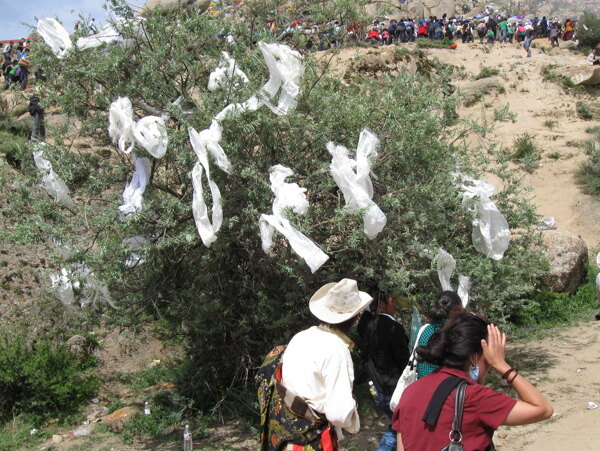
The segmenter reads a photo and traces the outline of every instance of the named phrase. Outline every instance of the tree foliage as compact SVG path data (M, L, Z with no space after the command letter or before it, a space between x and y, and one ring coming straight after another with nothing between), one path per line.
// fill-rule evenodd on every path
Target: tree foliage
M189 357L183 384L202 410L213 407L225 395L247 386L254 368L271 345L283 343L312 321L306 305L311 294L323 284L346 277L354 278L365 291L383 290L414 299L425 310L440 289L434 265L426 255L442 246L458 260L457 272L472 277L471 308L489 314L495 321L507 321L533 289L544 267L533 227L537 219L514 175L505 166L493 166L493 154L458 144L478 127L456 122L453 98L447 95L447 79L441 76L402 75L376 79L356 77L344 82L328 54L305 54L306 69L297 108L285 116L277 116L265 108L223 121L223 146L234 167L231 176L214 167L211 175L222 191L224 220L216 242L208 249L199 241L191 211L192 188L190 173L196 159L188 141L187 128L206 129L214 115L231 102L247 100L269 78L255 40L280 38L257 33L275 11L292 19L298 11L292 5L278 11L276 3L248 2L240 20L226 20L186 11L169 17L149 13L143 22L144 33L125 48L114 45L84 51L72 50L60 61L43 45L35 46L35 61L50 77L41 89L48 105L58 105L72 120L70 128L94 138L103 151L71 153L59 136L47 152L58 174L69 184L78 205L75 212L49 232L86 250L71 257L85 260L109 286L120 307L112 320L121 322L150 317L162 321L171 335L185 341ZM118 96L129 96L139 116L156 110L169 113L169 147L165 158L153 162L143 210L127 222L118 213L121 191L133 169L132 162L109 142L107 110ZM350 213L328 170L331 157L325 148L329 140L355 150L362 129L368 128L381 139L379 156L373 164L375 201L387 215L388 225L374 241L363 234L362 214ZM278 234L273 256L266 255L261 248L258 217L272 210L273 195L269 183L269 168L277 163L293 169L293 181L306 188L311 206L306 216L294 216L292 222L331 257L315 275ZM504 178L505 189L494 197L512 228L519 230L503 260L493 261L476 252L471 243L471 218L451 175L457 169L476 175L487 169ZM212 94L206 88L209 73L218 65L222 50L228 50L251 83ZM123 264L131 251L122 240L135 234L150 238L150 243L138 252L146 262L131 269ZM315 4L322 16L356 18L355 2L335 2L335 14L322 3ZM301 50L306 38L292 35L285 41ZM124 36L134 36L131 26L117 24ZM216 36L228 33L235 35L235 45ZM171 105L180 95L184 97L181 110Z

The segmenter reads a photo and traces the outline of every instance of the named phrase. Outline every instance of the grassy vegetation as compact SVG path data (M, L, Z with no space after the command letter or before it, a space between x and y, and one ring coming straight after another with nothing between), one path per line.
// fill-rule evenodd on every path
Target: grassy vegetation
M599 145L600 141L600 127L596 126L585 130L593 136L593 137L583 142L583 146L588 157L586 161L582 162L575 175L578 183L587 194L600 195L600 149Z
M577 115L582 119L587 120L589 120L593 118L593 113L591 107L586 103L582 101L577 101L575 106Z
M446 38L439 40L432 40L424 38L420 38L416 40L417 48L448 48L453 45L454 45L454 41L450 39Z
M484 79L482 78L487 78L498 75L500 72L500 70L496 68L492 68L484 66L480 71L475 77L475 80Z
M586 88L581 85L576 85L570 77L559 73L550 66L542 68L543 81L556 83L561 85L564 89L573 90L579 92L585 92Z
M590 319L598 308L598 302L596 297L595 278L598 272L598 268L589 265L586 276L574 295L570 296L566 293L556 293L548 291L542 291L532 296L522 311L512 318L518 334L525 336L533 334L538 334L543 331L555 327L569 325L584 319Z
M527 172L533 172L538 166L538 162L541 153L540 150L535 142L535 137L527 132L521 135L518 135L514 142L513 146L514 148L511 156L511 160L516 163L521 164Z
M552 130L558 123L556 120L553 120L549 119L544 121L544 126Z

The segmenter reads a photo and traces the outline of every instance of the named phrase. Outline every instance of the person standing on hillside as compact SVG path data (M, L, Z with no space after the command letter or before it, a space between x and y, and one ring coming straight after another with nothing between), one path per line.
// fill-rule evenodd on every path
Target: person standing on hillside
M530 56L531 58L532 53L531 52L532 36L531 31L528 31L523 44L523 48L526 50L528 59Z
M261 451L287 449L311 451L336 451L338 439L343 438L342 428L354 435L360 430L360 423L356 402L352 395L354 369L350 351L354 344L347 335L353 326L357 324L363 311L373 299L370 295L358 290L357 282L351 279L343 279L337 283L329 283L320 288L310 299L309 310L321 323L297 333L282 352L283 347L276 348L268 354L257 375L259 402L261 413Z
M508 25L507 21L504 17L499 25L499 26L501 33L501 43L507 43L508 39Z
M408 338L403 326L393 317L396 307L392 296L384 293L380 293L370 306L376 313L366 310L360 321L357 329L366 344L366 357L364 361L364 366L369 379L369 383L376 407L388 417L391 423L392 413L389 404L401 374L409 361ZM377 451L396 451L396 433L389 427L382 437Z

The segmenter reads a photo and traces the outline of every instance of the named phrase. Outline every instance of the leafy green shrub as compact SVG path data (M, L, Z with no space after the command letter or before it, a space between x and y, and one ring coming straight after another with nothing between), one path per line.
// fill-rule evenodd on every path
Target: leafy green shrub
M500 70L496 68L491 68L486 66L485 65L475 77L475 80L484 79L482 78L487 78L498 75L500 72Z
M600 42L600 16L590 11L586 11L577 23L576 32L579 43L579 47L588 48L588 49L593 48Z
M0 419L6 419L14 415L25 414L37 420L52 416L65 417L76 412L83 402L92 397L97 389L99 381L96 377L85 372L95 365L95 358L78 360L63 346L53 345L47 341L40 340L28 345L22 336L10 337L0 331Z
M575 107L576 105L576 112L578 116L582 119L588 120L593 118L593 114L591 109L589 105L586 103L582 101L577 101Z
M511 158L513 162L523 165L528 172L533 172L538 166L538 161L540 157L540 151L535 142L535 137L529 133L525 133L516 137L513 145L514 149Z
M549 119L544 121L544 126L550 129L553 129L558 123L558 121Z
M517 119L517 113L510 111L510 104L505 104L505 105L494 110L494 120L498 122L509 122L516 123Z
M416 39L416 44L417 48L447 48L454 44L454 41L446 37L441 40L433 40L422 38Z

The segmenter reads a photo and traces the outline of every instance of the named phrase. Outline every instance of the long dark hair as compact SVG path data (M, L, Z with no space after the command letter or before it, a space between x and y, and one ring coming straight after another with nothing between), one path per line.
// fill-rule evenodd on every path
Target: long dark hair
M430 321L440 321L446 319L463 310L462 301L456 292L452 291L442 291L439 295L433 308L429 312L428 314Z
M491 324L489 320L483 316L477 315L470 313L464 313L456 316L451 320L447 322L444 327L433 334L426 346L418 346L416 351L421 360L436 365L460 369L464 369L467 365L469 358L473 353L482 353L481 340L487 338L487 325Z

